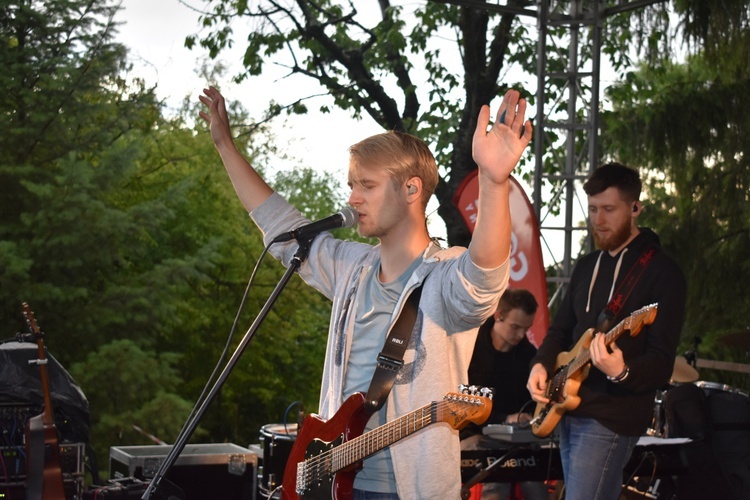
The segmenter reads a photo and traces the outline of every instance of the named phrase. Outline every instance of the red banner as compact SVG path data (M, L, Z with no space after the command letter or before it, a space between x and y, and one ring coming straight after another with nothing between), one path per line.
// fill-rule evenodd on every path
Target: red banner
M532 343L538 347L546 334L549 324L548 300L546 279L541 248L539 228L533 208L520 184L512 176L510 179L511 247L509 288L527 288L534 296L539 304L534 323L527 335ZM478 183L478 171L474 170L463 181L459 187L453 201L461 213L468 228L473 232L477 215Z

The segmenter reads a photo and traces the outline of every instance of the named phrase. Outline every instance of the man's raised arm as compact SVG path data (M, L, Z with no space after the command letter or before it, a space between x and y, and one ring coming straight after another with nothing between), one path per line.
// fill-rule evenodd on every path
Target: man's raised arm
M232 136L224 99L220 92L213 86L203 90L205 95L199 96L200 101L208 107L207 111L200 111L200 116L209 124L211 136L236 192L247 211L251 212L260 205L273 193L272 189L236 148Z
M505 95L497 113L497 119L488 131L490 108L486 105L481 107L473 139L473 157L478 166L479 191L477 220L469 249L472 261L478 266L487 269L493 269L505 262L509 256L511 239L511 227L509 201L509 183L508 178L532 138L532 126L530 121L524 122L526 103L517 90L509 90Z

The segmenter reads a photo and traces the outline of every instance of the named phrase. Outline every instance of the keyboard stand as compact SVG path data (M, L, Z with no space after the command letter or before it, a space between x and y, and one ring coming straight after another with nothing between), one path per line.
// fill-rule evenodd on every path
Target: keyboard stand
M461 498L464 500L468 500L470 496L470 490L474 485L483 481L491 473L493 468L504 462L508 456L515 452L518 447L516 446L511 446L507 451L491 464L483 468L468 481L463 484L461 490Z

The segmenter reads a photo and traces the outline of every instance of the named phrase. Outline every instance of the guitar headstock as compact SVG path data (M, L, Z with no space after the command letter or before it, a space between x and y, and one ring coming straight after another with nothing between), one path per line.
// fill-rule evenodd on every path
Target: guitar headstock
M34 317L34 313L31 310L29 306L25 301L22 304L24 311L24 316L29 327L31 331L34 335L38 335L40 332L39 328Z
M46 356L44 348L43 334L38 326L33 313L29 306L26 302L23 302L24 316L31 332L31 339L37 344L38 350L38 355L40 360L44 360Z
M654 303L643 307L633 312L628 318L629 322L628 327L632 336L636 336L644 325L649 325L653 323L656 317L658 308L658 303Z
M470 423L481 424L485 422L489 417L492 409L492 393L491 389L472 386L468 387L462 386L459 388L462 392L448 393L445 395L442 402L438 403L438 420L449 424L453 428L457 430L461 429Z

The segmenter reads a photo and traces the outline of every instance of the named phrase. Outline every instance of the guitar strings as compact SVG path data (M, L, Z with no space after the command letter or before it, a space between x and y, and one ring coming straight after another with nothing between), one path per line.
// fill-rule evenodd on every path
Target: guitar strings
M410 434L438 421L437 414L456 403L453 401L444 401L433 402L398 418L391 422L378 427L367 433L356 437L306 460L302 462L305 484L311 484L319 480L320 476L327 476L363 459L375 452Z
M366 434L358 436L335 447L325 451L314 457L307 459L303 462L308 474L325 475L338 471L366 457L373 444L380 443L384 437L388 437L388 432L397 430L409 433L409 427L414 426L413 432L426 426L432 419L432 413L423 411L435 405L439 408L445 404L441 402L436 404L432 403L413 412L398 418L392 422L376 428Z

